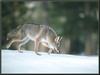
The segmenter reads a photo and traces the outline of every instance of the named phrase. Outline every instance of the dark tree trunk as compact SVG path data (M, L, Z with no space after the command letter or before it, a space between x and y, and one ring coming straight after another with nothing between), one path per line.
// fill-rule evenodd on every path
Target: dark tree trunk
M48 9L49 11L48 5L48 1L43 1L42 5L43 4L44 13L45 11L44 22L42 22L46 25L49 25L49 20Z
M79 37L76 38L72 39L74 38L71 39L70 48L70 52L68 53L73 54L79 54L83 52L84 48L84 44L81 42Z

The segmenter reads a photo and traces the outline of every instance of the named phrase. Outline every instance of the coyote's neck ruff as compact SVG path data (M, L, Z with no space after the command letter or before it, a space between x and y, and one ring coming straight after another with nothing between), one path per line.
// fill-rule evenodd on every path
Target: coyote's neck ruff
M45 25L39 25L29 24L25 24L21 26L19 26L14 30L8 33L7 38L7 39L11 39L7 46L7 48L9 48L13 42L21 42L18 47L19 52L20 51L20 47L25 44L30 40L34 41L34 49L35 53L39 55L38 50L39 45L40 43L45 46L49 48L49 50L50 48L49 53L51 53L53 49L54 50L57 52L59 52L58 47L59 49L61 39L63 39L61 37L57 36L56 32L49 26ZM19 38L15 38L18 37L19 36Z

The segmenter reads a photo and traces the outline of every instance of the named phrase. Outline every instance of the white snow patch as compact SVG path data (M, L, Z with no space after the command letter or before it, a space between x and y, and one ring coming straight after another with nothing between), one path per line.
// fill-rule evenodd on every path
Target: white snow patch
M42 55L41 56L37 55L32 51L25 51L24 49L23 53L20 53L16 50L1 50L1 73L3 74L8 73L6 74L11 73L9 74L14 73L21 73L19 74L24 73L24 74L27 73L33 73L31 74L35 73L39 74L44 73L42 74L46 73L50 73L52 74L57 73L58 75L58 73L62 74L66 73L67 74L72 73L70 74L75 73L80 73L87 74L91 73L95 74L96 72L98 75L99 71L99 56L81 56L77 55L63 54L52 54L48 55L50 54L43 52L38 52Z

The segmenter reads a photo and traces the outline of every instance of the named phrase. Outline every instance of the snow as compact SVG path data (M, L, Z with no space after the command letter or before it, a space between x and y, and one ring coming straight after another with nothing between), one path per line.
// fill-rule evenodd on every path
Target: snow
M74 73L75 75L75 73L84 74L96 74L94 73L98 74L99 72L99 56L82 56L78 55L62 54L52 54L48 55L50 54L43 52L38 52L42 55L40 56L35 54L34 51L25 51L24 49L23 53L20 53L16 50L1 50L1 73L4 74L15 74L13 73L20 74L24 73L30 74L28 73L33 74L43 74L41 73L46 74L70 74Z

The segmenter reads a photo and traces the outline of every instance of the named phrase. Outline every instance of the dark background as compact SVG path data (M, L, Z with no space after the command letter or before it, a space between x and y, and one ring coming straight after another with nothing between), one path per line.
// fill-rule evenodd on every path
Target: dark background
M61 44L61 49L65 55L67 53L72 54L76 54L93 55L98 55L99 49L99 40L98 36L99 32L98 30L99 30L98 26L100 25L98 24L99 18L99 6L98 8L99 3L98 0L70 0L48 1L43 0L45 1L20 1L15 0L13 1L1 1L1 19L2 33L2 37L1 41L2 47L0 48L5 49L5 45L7 44L6 37L7 39L7 33L9 33L9 31L15 28L19 25L21 25L27 23L33 23L49 25L56 31L58 35L63 36L62 45ZM33 49L33 45L32 41L29 45L25 46L25 50L26 49L30 50ZM9 49L16 49L16 45L11 45L13 46ZM42 51L44 51L47 49L43 48Z

